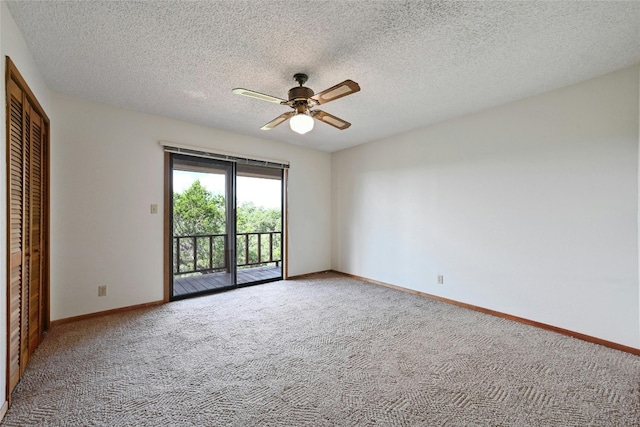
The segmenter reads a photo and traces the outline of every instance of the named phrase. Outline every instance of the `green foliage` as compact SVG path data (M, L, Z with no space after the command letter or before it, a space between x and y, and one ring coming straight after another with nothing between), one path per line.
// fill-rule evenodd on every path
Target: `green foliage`
M245 202L237 207L237 232L240 233L260 232L281 231L281 213L279 209L266 209L260 206L256 206L251 202Z
M174 236L187 236L224 234L226 230L226 212L224 195L211 193L197 179L184 193L173 193L174 203L173 212ZM220 236L209 239L204 237L180 239L179 247L174 248L174 272L177 267L178 251L180 256L180 271L190 271L204 269L216 270L225 268L224 255L224 237ZM267 209L249 202L245 202L236 207L237 224L237 233L261 233L281 231L281 213L279 209ZM268 233L260 236L260 260L258 256L258 235L247 236L240 234L237 238L237 263L241 265L269 261L271 247ZM281 256L281 235L273 235L273 259L278 260ZM194 249L196 253L196 265L194 269ZM249 252L246 251L245 240L247 239Z
M173 208L174 214L174 235L221 234L225 232L225 200L224 195L210 193L197 179L187 190L182 193L174 193L174 204Z

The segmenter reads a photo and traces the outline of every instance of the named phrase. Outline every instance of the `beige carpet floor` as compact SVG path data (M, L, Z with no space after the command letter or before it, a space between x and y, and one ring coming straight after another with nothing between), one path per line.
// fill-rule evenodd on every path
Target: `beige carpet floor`
M45 337L13 395L14 402L1 425L5 426L498 426L640 426L640 357L480 313L333 274L324 274L311 279L274 283L58 326Z

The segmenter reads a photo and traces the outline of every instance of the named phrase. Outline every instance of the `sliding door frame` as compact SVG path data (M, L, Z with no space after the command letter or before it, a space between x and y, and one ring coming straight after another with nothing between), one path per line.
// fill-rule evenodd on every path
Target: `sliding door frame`
M172 292L173 270L173 223L172 219L173 209L172 183L173 167L172 154L196 158L203 157L206 162L206 159L230 164L232 168L230 179L227 179L227 193L231 196L232 211L228 213L227 223L230 236L229 243L234 245L232 252L236 253L236 230L237 199L236 195L237 171L237 162L231 160L211 158L205 156L191 155L187 153L176 152L164 149L164 168L165 172L164 181L164 278L164 302L169 302L173 300ZM282 265L282 279L286 279L288 275L288 230L287 207L287 190L288 164L282 168L281 181L281 228L282 232L281 243ZM233 271L233 287L239 287L245 286L237 284L237 268L236 255L234 255L230 266ZM240 158L239 156L224 154L232 159Z

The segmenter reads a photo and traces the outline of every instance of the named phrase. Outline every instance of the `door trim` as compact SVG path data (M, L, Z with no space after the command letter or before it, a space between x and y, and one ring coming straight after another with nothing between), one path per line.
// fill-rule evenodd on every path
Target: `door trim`
M172 238L171 227L171 222L170 218L171 212L170 206L171 202L171 176L172 172L171 167L171 153L164 151L164 222L163 220L164 235L164 296L163 301L166 303L170 301L171 283L172 274L170 268L171 259L170 254L171 246L170 239Z

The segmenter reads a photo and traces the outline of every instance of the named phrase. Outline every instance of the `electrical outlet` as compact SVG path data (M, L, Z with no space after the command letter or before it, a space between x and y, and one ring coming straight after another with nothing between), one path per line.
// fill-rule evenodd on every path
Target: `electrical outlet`
M107 286L105 285L99 285L98 288L98 295L99 297L106 296L107 294Z
M438 275L437 278L437 283L440 284L444 284L444 276L442 275Z

